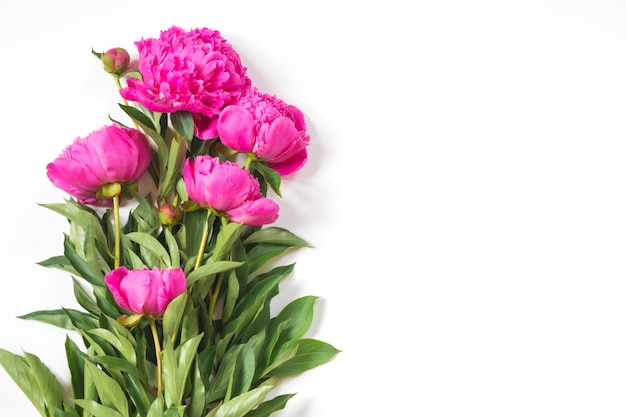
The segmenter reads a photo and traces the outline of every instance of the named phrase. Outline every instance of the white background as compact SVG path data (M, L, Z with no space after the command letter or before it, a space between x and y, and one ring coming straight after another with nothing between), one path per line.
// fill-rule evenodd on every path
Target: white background
M331 343L343 351L331 362L282 384L279 392L297 392L280 417L388 416L533 416L625 416L626 405L626 4L618 0L454 1L159 1L21 1L0 5L1 202L0 346L13 352L28 351L39 355L63 381L68 381L63 348L66 331L15 317L35 310L74 306L69 275L37 266L36 262L61 253L66 221L36 204L62 201L65 195L48 183L44 166L74 139L108 123L108 115L118 115L116 87L89 52L122 45L134 53L133 42L175 25L185 28L208 27L218 30L238 50L255 86L303 109L311 136L310 159L306 167L283 184L280 224L316 245L291 256L297 263L295 273L285 282L279 303L308 294L320 296L311 336ZM0 369L0 415L31 417L37 413L5 372Z

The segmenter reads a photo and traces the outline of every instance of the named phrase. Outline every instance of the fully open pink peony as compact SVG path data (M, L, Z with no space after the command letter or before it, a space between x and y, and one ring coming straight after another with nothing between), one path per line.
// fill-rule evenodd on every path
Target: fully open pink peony
M306 126L303 113L297 108L271 95L259 93L256 88L248 90L238 103L226 107L220 115L217 124L217 130L221 141L230 148L240 152L253 153L260 159L266 161L267 165L283 176L295 172L303 166L307 159L307 147L309 143L309 136L306 132Z
M167 113L183 110L191 112L196 123L196 135L203 139L211 139L217 136L215 126L216 118L223 107L236 101L244 90L249 89L251 82L237 53L219 32L206 28L187 31L175 26L166 31L162 31L158 39L151 38L135 42L139 52L139 69L142 79L127 78L127 87L119 91L125 99L138 102L153 111Z
M151 153L148 140L142 133L134 129L121 127L117 125L109 125L93 132L85 138L78 138L70 145L51 163L47 165L47 176L54 185L70 194L83 204L106 206L111 204L111 199L102 198L99 192L104 185L115 183L128 183L138 181L146 172L151 160Z
M226 218L232 222L255 226L273 223L278 217L279 206L273 201L264 197L260 191L258 180L245 170L235 163L228 161L220 162L218 158L207 156L200 156L193 159L188 159L184 164L183 176L187 192L190 198L198 204L205 207L209 207L224 214Z

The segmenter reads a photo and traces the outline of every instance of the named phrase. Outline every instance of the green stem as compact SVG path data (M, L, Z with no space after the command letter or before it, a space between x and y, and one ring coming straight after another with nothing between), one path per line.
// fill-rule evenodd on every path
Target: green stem
M116 83L118 90L122 90L122 86L120 80L120 76L116 74L113 74L114 79ZM134 119L131 118L136 130L140 130L140 129L137 123ZM129 105L127 100L126 99L122 97L123 103L127 106Z
M114 267L117 268L120 266L121 251L120 246L121 248L121 233L120 222L119 207L120 203L119 198L119 194L115 196L114 195L113 200L114 219L115 227L115 242L114 263Z
M249 154L248 153L245 164L244 169L249 171L250 170L250 166L253 161L253 157Z
M161 393L162 387L162 375L161 352L161 348L157 330L156 327L155 321L153 318L149 318L150 327L152 332L154 342L155 350L155 354L157 365L157 397Z
M194 268L194 270L198 269L201 265L208 238L209 230L209 219L211 214L211 210L207 210L207 216L205 222L203 233L199 250L197 256L196 262Z

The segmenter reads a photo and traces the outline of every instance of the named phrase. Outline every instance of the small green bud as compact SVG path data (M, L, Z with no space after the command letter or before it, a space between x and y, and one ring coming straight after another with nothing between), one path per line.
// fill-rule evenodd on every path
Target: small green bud
M171 226L178 223L180 219L180 212L178 208L168 203L162 205L159 209L158 216L161 224L165 226Z
M119 75L123 74L128 68L130 62L130 58L129 54L125 49L121 48L113 48L101 54L100 58L104 68L106 72Z

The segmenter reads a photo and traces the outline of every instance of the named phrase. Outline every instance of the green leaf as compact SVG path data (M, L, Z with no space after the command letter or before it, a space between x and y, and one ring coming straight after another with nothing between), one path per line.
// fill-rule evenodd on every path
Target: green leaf
M227 286L227 291L225 299L224 304L222 315L223 320L227 321L234 309L235 304L238 299L239 295L239 281L235 272L231 271L228 275Z
M280 350L293 348L297 346L297 351L295 355L284 363L270 371L267 375L276 376L294 376L314 368L327 362L340 351L328 343L313 339L301 339L294 342L286 343Z
M176 381L177 368L175 351L172 343L166 341L162 350L161 356L162 362L162 374L163 392L165 403L168 406L178 404L179 400L182 396L181 388L177 386Z
M283 245L294 247L312 247L308 242L286 229L278 227L265 227L253 233L246 238L243 243L245 244L264 243Z
M211 258L207 263L201 266L187 275L187 285L197 281L205 279L210 276L216 274L234 269L243 265L243 262L227 261L222 260L220 261L213 261Z
M56 380L47 367L40 362L34 355L27 354L26 358L12 353L4 349L0 348L0 364L23 392L43 417L47 417L47 409L59 408L62 407L62 403L60 391Z
M206 402L211 403L224 397L232 380L236 368L237 358L242 348L242 345L238 345L227 351L221 361L216 374L210 385L208 386Z
M263 401L272 389L274 389L274 385L263 385L252 390L242 394L220 405L217 410L215 417L243 417L251 410Z
M140 110L134 107L126 105L119 103L120 108L128 115L133 119L138 122L152 130L156 131L156 127L152 121L150 117L149 117Z
M78 253L68 237L66 236L64 240L64 254L72 266L78 273L83 278L93 285L104 287L103 275L95 276L92 272L88 264Z
M190 401L188 409L187 409L189 417L202 417L206 409L205 396L205 387L201 375L198 363L200 361L195 361L193 368L193 373L191 379L192 385Z
M217 261L224 260L228 254L232 245L241 235L246 230L246 226L236 223L231 222L222 227L217 236L216 245L213 253L212 260Z
M138 412L141 417L146 417L147 414L154 396L150 391L141 381L141 379L131 374L124 374L125 386L130 398L133 402Z
M128 403L126 395L118 383L112 378L105 374L106 373L89 362L85 362L85 370L90 376L95 386L103 406L112 408L118 412L118 414L124 417L129 417L128 412ZM80 405L84 408L89 409L81 403Z
M165 240L167 244L169 250L169 254L171 259L172 268L180 268L180 250L177 242L174 236L168 228L164 228L163 233L164 231Z
M243 394L249 390L252 384L255 373L255 368L256 362L253 349L251 344L247 343L243 347L238 357L236 371L237 375L233 382L233 395Z
M56 310L42 310L33 312L20 316L18 318L29 320L34 320L54 325L61 328L69 330L77 330L68 316L66 310L60 309ZM84 315L84 313L74 310L78 314Z
M114 409L100 404L94 400L86 399L76 399L75 403L90 413L95 417L125 417L125 415L120 413Z
M141 379L145 378L140 370L133 364L127 360L123 358L108 356L102 356L96 355L88 357L91 361L97 364L102 365L102 367L110 371L116 370L131 375L136 378Z
M138 244L153 254L161 261L162 265L159 267L164 267L171 268L172 264L171 259L167 251L163 245L155 238L147 233L139 232L132 232L123 236ZM150 266L156 266L155 264Z
M164 199L168 195L173 192L181 172L181 168L185 158L186 148L186 141L181 137L173 137L171 140L168 152L168 157L166 162L165 171L161 177L159 187L160 191L159 196L160 199Z
M147 267L141 258L136 254L130 250L126 248L125 247L124 254L124 258L126 262L128 265L129 269L138 269L147 268Z
M270 260L275 258L283 253L290 248L289 246L274 244L259 243L248 252L246 265L247 265L249 275L255 273L266 264Z
M187 292L185 292L173 299L167 307L163 317L163 337L173 341L177 334L185 309L187 301Z
M255 161L254 165L254 169L258 171L263 177L267 183L278 196L281 196L280 189L281 181L281 177L279 173L271 168L267 167L263 162Z
M73 288L75 297L78 303L89 312L95 315L99 315L101 312L95 301L85 290L75 278L72 278L73 282Z
M201 340L203 335L199 335L183 343L174 350L171 341L166 339L164 343L162 354L163 391L167 407L176 406L181 403L186 380L187 380L194 359L197 353L197 349Z
M45 267L49 267L56 268L74 275L78 275L77 271L72 267L70 263L65 256L55 256L47 259L43 261L36 263L39 265Z
M288 401L296 394L284 394L276 397L268 401L262 403L255 409L245 414L245 417L268 417L274 412L283 409Z
M279 347L289 341L298 339L303 336L310 327L313 318L314 310L314 304L318 297L312 296L305 296L291 302L286 306L283 309L274 320L270 332L275 331L280 323L287 322L287 324L282 330L276 345Z
M46 404L47 408L51 409L54 407L62 407L62 394L61 389L55 377L46 365L44 365L38 357L25 351L24 357L28 365L31 369L37 381L38 389Z
M136 364L136 360L135 347L129 340L124 337L120 337L119 334L114 334L113 332L103 328L95 328L87 332L88 334L97 336L103 339L120 352L124 357L128 361L132 364Z
M107 240L98 218L95 213L86 207L72 200L66 200L66 203L40 204L43 207L47 208L60 214L67 218L71 222L75 223L85 230L90 227L93 234L98 242L106 248Z
M190 113L186 111L180 111L180 110L171 114L172 125L177 132L182 135L190 141L193 139L194 133L194 122L192 117Z
M164 413L164 399L162 394L161 394L153 401L150 407L148 412L147 417L163 417Z
M68 337L66 337L65 348L68 367L70 371L72 388L73 390L74 398L84 398L84 360L82 356L82 353L74 341Z

